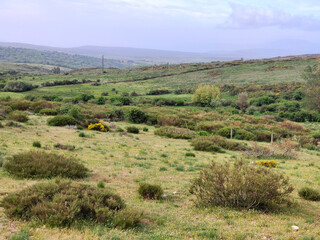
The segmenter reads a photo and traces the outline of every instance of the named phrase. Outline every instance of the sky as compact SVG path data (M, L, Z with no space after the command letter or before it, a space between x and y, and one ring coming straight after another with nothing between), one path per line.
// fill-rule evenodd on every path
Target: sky
M265 49L302 48L311 51L318 51L318 42L320 42L320 0L314 0L183 0L28 0L0 0L0 42L19 42L59 47L74 47L86 45L109 46L129 47L198 52L232 51L246 49Z

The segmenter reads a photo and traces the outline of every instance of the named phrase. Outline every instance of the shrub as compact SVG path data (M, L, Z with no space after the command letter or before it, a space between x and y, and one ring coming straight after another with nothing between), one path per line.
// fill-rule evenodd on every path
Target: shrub
M23 111L27 110L30 106L30 102L28 101L14 101L16 102L12 102L10 105L10 106L12 109L13 110L18 110Z
M137 127L133 126L129 126L128 128L127 126L127 132L135 134L138 134L139 133L139 129Z
M45 109L41 109L39 112L40 114L53 116L58 114L57 110L49 108L43 108Z
M256 164L260 166L269 167L271 167L276 168L278 165L280 163L273 160L262 160L260 161L256 161Z
M86 222L96 222L106 224L112 224L113 221L117 222L116 216L119 211L125 208L125 204L121 197L106 189L100 189L85 184L64 180L53 180L42 183L38 183L26 188L20 192L12 193L5 197L1 204L4 209L6 215L10 218L16 218L29 221L32 220L41 224L45 224L50 227L68 227Z
M285 121L279 124L280 129L281 128L284 128L289 130L292 131L306 131L306 130L301 124L289 121Z
M247 131L242 129L238 128L225 127L217 131L217 134L224 137L230 138L231 134L231 128L233 131L233 138L241 140L253 140L255 139L255 135L250 132Z
M71 145L65 145L58 143L54 145L54 147L59 149L71 151L75 150L75 146Z
M320 201L320 191L307 187L303 187L305 188L300 189L298 193L300 197L301 197L306 200L313 201Z
M201 85L203 86L198 86L198 87L193 95L192 101L197 104L204 106L210 106L212 102L216 99L220 97L221 94L220 91L219 87L214 86L210 85Z
M156 134L154 135L165 136L170 138L183 139L190 139L196 136L196 133L188 129L173 127L162 127L153 132Z
M16 81L14 82L8 82L4 88L3 90L9 92L22 92L29 91L37 87L32 85L32 84L20 81Z
M130 110L129 109L128 116L127 115L128 119L128 120L134 123L144 123L146 122L148 117L146 113L141 110L137 108L135 108Z
M238 151L247 150L248 148L245 144L237 141L227 139L220 136L212 136L206 137L208 136L204 136L202 137L198 137L192 140L191 144L194 148L195 150L204 151L210 151L221 152L221 148L222 148L233 151Z
M121 121L125 119L125 115L123 110L120 108L116 108L118 109L113 109L110 114L110 119L114 121Z
M242 112L246 112L245 111L249 106L250 105L248 99L248 94L245 92L241 93L238 96L236 103L238 107L239 107Z
M30 235L28 230L22 230L17 233L13 235L8 239L10 240L30 240Z
M228 163L221 164L214 162L210 164L200 172L200 176L194 180L190 190L196 196L198 204L206 206L216 206L231 207L251 209L271 210L274 207L279 207L280 204L287 202L289 195L293 190L293 188L289 183L288 178L276 173L269 169L258 166L248 165L242 160L236 160L232 166Z
M11 120L21 122L27 122L28 120L28 116L24 113L20 111L14 111L10 113L9 112L8 119Z
M184 155L187 157L195 157L196 155L195 154L191 152L188 152Z
M41 143L38 141L34 141L32 145L33 145L33 147L41 148Z
M81 132L79 133L79 137L86 137L85 133Z
M139 187L138 192L144 199L159 199L161 198L163 194L163 190L160 185L154 185L146 183L141 183Z
M115 227L119 227L125 229L138 227L141 223L142 217L142 213L137 211L137 210L130 208L124 208L117 212L114 217L113 223Z
M92 123L88 125L88 129L90 130L94 130L103 132L107 132L110 131L110 127L99 122L99 123L92 124Z
M48 125L53 126L60 126L73 125L77 124L76 118L75 120L73 117L66 115L58 115L48 120Z
M71 157L67 157L53 153L49 153L42 151L31 151L27 152L21 153L16 154L9 158L4 162L4 169L11 174L20 178L50 178L55 177L78 178L82 178L87 176L88 170L83 164L79 163L76 159Z
M99 97L96 101L96 104L99 105L104 105L106 101L106 98L105 98L103 96Z
M144 127L143 130L144 132L148 132L150 130L146 127Z

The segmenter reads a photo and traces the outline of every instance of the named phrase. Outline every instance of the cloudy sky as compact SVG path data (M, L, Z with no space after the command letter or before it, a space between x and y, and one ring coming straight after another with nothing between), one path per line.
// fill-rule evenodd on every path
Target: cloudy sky
M0 41L29 43L62 47L69 47L85 45L114 46L188 51L196 52L267 48L308 48L317 52L317 44L320 40L320 0L231 0L227 1L219 0L44 0L0 0Z

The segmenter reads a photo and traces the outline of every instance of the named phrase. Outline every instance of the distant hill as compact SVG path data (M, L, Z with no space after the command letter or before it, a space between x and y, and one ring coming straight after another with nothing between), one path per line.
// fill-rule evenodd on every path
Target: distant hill
M68 68L73 69L84 68L97 67L101 67L101 59L99 58L87 56L71 54L61 52L44 50L38 50L22 48L8 47L0 47L0 61L3 61L17 63L23 63L40 64L56 66ZM105 67L116 67L120 68L127 67L134 65L134 63L124 61L109 59L105 59Z

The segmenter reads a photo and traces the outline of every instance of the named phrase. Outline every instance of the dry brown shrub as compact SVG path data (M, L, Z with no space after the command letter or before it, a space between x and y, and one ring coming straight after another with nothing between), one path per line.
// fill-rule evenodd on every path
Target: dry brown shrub
M306 129L300 124L295 122L289 121L285 121L281 123L280 122L279 127L285 128L292 131L306 131Z

